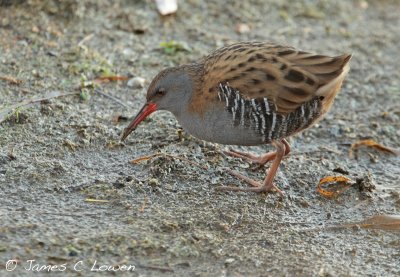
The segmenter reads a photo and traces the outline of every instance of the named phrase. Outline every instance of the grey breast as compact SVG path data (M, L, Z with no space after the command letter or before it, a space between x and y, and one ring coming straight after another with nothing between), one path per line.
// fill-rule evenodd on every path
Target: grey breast
M202 116L194 113L192 113L183 117L177 116L178 121L187 132L200 139L211 142L229 145L247 145L245 146L258 145L264 143L264 138L248 126L236 126L232 120L232 116L227 110L221 110L220 106L212 107Z

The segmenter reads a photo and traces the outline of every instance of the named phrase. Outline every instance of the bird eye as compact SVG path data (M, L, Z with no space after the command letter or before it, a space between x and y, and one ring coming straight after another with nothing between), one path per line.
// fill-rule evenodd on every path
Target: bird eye
M166 94L166 90L163 88L159 88L156 93L156 95L162 96Z

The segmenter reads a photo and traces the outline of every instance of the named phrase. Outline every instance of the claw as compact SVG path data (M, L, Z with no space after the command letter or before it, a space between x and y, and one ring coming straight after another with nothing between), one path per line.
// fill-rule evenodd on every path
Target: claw
M282 141L274 141L273 143L277 149L276 152L267 153L267 154L261 157L257 157L250 154L245 153L241 153L237 151L233 151L225 152L230 155L243 158L248 160L250 156L251 158L255 157L260 165L261 166L273 157L273 163L268 173L265 178L263 183L258 182L254 180L235 171L228 168L224 168L228 173L247 183L253 187L240 188L242 187L227 186L217 187L216 190L221 191L233 191L256 192L268 192L272 190L277 191L283 198L284 194L273 182L275 176L280 163L284 155L291 151L286 149L287 142L284 140ZM265 161L264 163L260 163L260 161Z

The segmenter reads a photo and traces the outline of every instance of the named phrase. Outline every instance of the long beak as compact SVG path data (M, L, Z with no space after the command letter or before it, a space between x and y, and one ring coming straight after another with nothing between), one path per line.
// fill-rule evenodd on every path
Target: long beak
M121 138L121 141L125 140L125 139L131 132L135 130L138 125L147 117L152 113L156 111L157 109L157 105L154 103L146 103L138 113L134 119L125 129Z

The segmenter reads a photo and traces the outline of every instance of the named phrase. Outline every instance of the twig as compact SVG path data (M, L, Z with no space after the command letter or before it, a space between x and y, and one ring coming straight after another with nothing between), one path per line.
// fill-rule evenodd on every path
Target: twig
M147 202L147 198L144 198L143 204L142 205L139 209L139 211L143 213L145 209Z
M78 42L78 46L81 47L82 47L85 42L90 40L94 35L94 33L92 33L86 36L80 41Z
M77 95L80 93L78 92L61 93L57 91L54 92L52 92L45 96L41 98L31 99L24 100L8 107L6 107L0 110L0 123L1 123L7 119L8 115L16 109L36 103L48 100L59 97L67 96L72 95Z
M110 200L95 199L87 198L86 197L85 202L94 203L108 203L109 201Z
M115 97L103 92L99 89L98 90L96 87L95 92L105 97L110 99L123 106L127 108L129 108L131 107L127 105L119 99Z
M95 79L94 82L97 83L111 82L120 81L125 81L129 79L130 78L126 76L116 75L109 75L105 76L102 76Z

